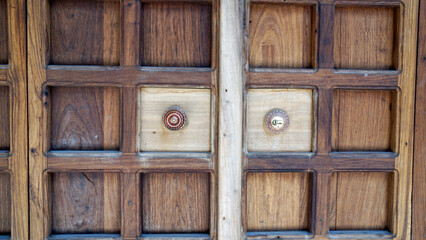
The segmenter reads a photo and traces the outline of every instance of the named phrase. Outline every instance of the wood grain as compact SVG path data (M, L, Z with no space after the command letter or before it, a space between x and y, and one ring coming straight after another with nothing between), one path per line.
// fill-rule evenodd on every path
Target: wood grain
M120 178L119 174L111 173L52 173L52 191L51 195L52 207L52 232L57 234L72 233L120 233L120 219L121 200L120 193Z
M248 221L247 226L248 231L275 231L298 230L308 230L311 216L312 184L312 179L310 173L296 172L288 172L284 173L274 172L266 172L262 173L249 173L247 177L247 217Z
M250 37L249 61L250 67L259 68L259 67L270 68L312 68L315 63L315 44L316 14L313 6L305 5L262 4L251 4L250 9Z
M118 150L119 146L119 142L120 124L119 126L120 106L119 89L110 87L53 87L50 89L51 95L51 150Z
M313 135L313 121L314 117L313 100L313 89L251 89L248 91L247 136L247 150L250 152L264 151L273 152L283 151L290 152L305 151L307 152L312 151ZM267 131L264 125L265 116L271 109L281 109L286 112L289 118L289 127L283 134L272 134Z
M335 90L333 94L333 116L332 151L395 151L395 146L394 142L397 133L396 118L397 107L395 91L381 90Z
M0 0L0 64L7 64L8 62L8 31L7 10L7 0Z
M1 201L0 208L0 235L10 235L11 231L11 186L10 175L6 173L1 172L0 175L0 203Z
M209 228L210 210L210 182L208 173L151 173L149 174L143 174L142 179L143 203L142 201L143 215L143 233L201 233L208 232Z
M330 195L331 199L330 210L330 230L391 230L392 226L390 223L393 217L393 188L393 173L377 172L337 172L332 175L330 182Z
M141 64L145 66L186 67L211 67L212 45L212 7L210 3L191 3L162 2L158 3L142 3L142 33L141 56Z
M89 1L73 0L52 0L50 8L50 64L56 64L60 65L64 64L73 65L119 65L120 61L121 18L119 1L113 1L93 0Z
M398 8L374 7L359 7L351 6L349 7L336 7L335 13L334 38L335 47L334 50L334 67L340 69L356 69L383 70L398 69L398 55L399 49L398 36L398 25L399 13Z
M211 150L211 90L207 89L159 88L140 88L139 113L139 142L139 147L141 151L178 151L207 152ZM184 109L187 115L187 125L182 130L176 131L169 130L164 127L162 118L164 113L167 108L174 105L177 105Z
M9 122L10 116L10 106L9 99L10 97L9 92L9 88L5 86L0 86L0 139L0 150L9 150L10 146L10 120Z

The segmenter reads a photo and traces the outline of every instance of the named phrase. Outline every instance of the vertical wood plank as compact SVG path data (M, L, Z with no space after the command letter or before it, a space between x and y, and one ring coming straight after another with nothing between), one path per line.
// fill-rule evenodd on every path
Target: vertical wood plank
M141 192L140 173L132 173L122 173L122 198L123 199L122 206L122 213L121 236L125 239L135 239L141 235L141 199L140 201Z
M243 31L244 0L220 0L220 25L219 72L219 121L218 146L218 239L241 239L242 235L241 203L242 185L242 126L243 116L242 112L243 106Z
M11 230L11 187L10 174L4 172L0 172L0 203L1 201L0 208L0 235L9 235Z
M8 62L8 37L7 32L8 34L7 7L7 0L0 0L0 64L7 64Z
M123 12L125 13L123 17L124 21L123 28L123 65L130 66L135 66L140 64L140 30L140 20L141 4L139 0L124 0L123 5Z
M334 63L333 55L334 41L334 20L335 8L334 3L333 5L334 0L321 0L319 8L319 17L320 21L319 26L319 62L318 64L320 68L332 68Z
M0 140L0 150L10 150L10 103L9 98L10 100L9 87L7 86L0 86Z
M413 192L413 197L412 240L423 239L426 234L426 149L425 145L426 141L426 66L426 0L420 0L419 32L418 37L418 49L417 72L416 95L415 129L414 161Z

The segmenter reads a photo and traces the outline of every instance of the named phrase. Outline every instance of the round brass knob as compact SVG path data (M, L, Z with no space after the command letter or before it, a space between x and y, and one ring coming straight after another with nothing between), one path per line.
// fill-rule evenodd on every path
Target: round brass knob
M187 123L187 117L186 113L183 108L175 105L167 108L163 115L163 123L166 128L170 130L175 131L183 129Z
M271 133L276 134L280 134L284 132L288 129L289 125L289 120L288 116L283 110L279 109L273 109L266 114L265 119L265 126L267 130Z

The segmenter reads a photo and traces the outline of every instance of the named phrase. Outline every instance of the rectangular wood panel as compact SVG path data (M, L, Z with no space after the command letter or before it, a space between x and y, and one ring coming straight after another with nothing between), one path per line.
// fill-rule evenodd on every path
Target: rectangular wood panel
M398 132L396 123L397 119L397 92L386 90L335 90L333 94L333 107L332 150L335 151L395 151L396 146L395 143Z
M381 7L337 6L335 12L334 41L335 45L334 52L334 67L342 69L390 70L398 69L399 37L399 8L393 7Z
M64 64L73 65L119 65L120 61L121 18L119 1L99 0L52 0L50 7L50 64L56 64L60 65Z
M0 150L9 150L10 146L10 108L9 99L10 97L9 92L9 88L5 86L0 86Z
M249 53L249 63L251 68L312 68L315 64L316 16L316 9L311 5L266 4L251 4L250 6Z
M330 197L331 201L330 208L330 230L385 230L392 231L394 218L394 208L393 204L394 194L394 178L393 173L379 172L335 172L332 176L330 186Z
M71 233L119 233L121 224L120 216L121 202L120 192L121 188L120 183L120 175L115 173L51 173L51 193L52 233L58 234Z
M7 64L8 62L8 32L7 11L7 0L0 0L0 64Z
M51 115L51 150L119 150L119 142L120 126L119 121L120 117L120 92L118 88L106 87L53 87L50 89Z
M144 66L185 67L211 67L212 45L212 5L209 3L194 3L172 2L162 2L158 3L142 3L142 25L141 64Z
M247 231L276 231L299 230L308 230L310 226L312 193L312 177L310 173L302 172L265 172L261 173L249 173L247 177Z
M0 235L9 235L11 231L11 188L10 175L6 173L0 172Z
M142 213L143 233L208 233L210 224L210 179L208 173L150 173L142 175Z

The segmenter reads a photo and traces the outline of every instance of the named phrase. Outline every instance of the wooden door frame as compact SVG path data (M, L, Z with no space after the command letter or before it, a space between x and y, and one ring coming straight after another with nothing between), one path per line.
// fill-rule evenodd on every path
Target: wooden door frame
M426 212L425 200L426 196L426 149L425 145L426 137L426 120L425 116L426 108L426 47L426 0L420 0L419 13L418 44L416 94L415 126L414 156L413 175L413 184L412 233L412 240L423 239L426 234L425 230L426 224L425 220Z
M8 64L0 66L0 85L9 87L10 121L10 151L0 155L0 172L6 172L10 173L11 185L11 239L28 239L28 229L29 225L28 218L28 155L27 116L27 103L26 40L26 0L7 0L8 38Z

